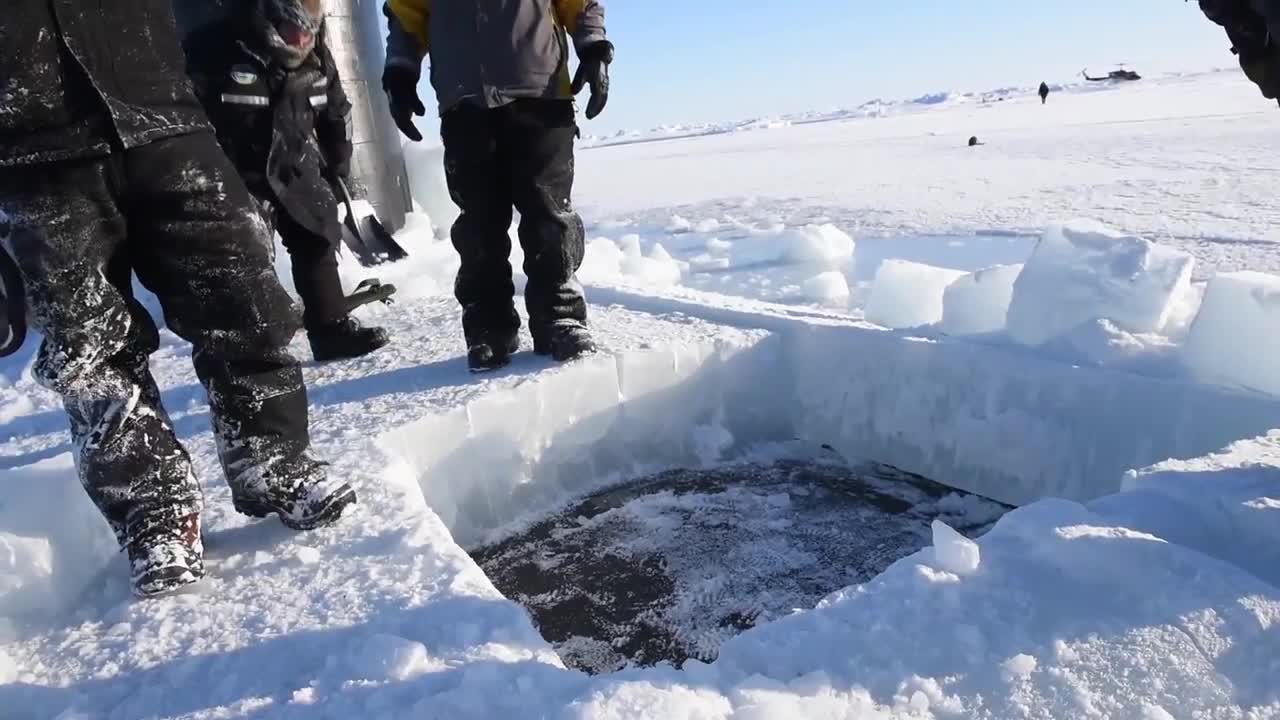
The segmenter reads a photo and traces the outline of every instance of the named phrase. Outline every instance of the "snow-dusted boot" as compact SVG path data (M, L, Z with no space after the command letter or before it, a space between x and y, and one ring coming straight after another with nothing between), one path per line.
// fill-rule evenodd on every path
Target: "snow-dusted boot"
M382 327L363 327L356 318L348 316L336 322L307 330L314 359L318 362L323 362L364 356L388 344L390 340L389 334Z
M544 335L534 336L534 349L536 354L552 356L556 361L563 362L596 352L597 347L588 328L583 324L576 322L565 322L552 325L549 331Z
M127 546L130 564L133 590L139 597L151 597L171 592L196 582L204 576L203 551L199 514L192 514L179 518L145 521L132 528Z
M356 493L348 483L328 476L327 465L304 454L291 461L278 463L261 471L255 470L237 479L239 490L233 493L235 510L255 518L276 514L287 527L302 531L315 529L331 524L339 519L346 507L356 502Z
M471 372L483 372L495 370L504 367L510 363L512 355L519 350L519 339L517 331L509 333L490 333L483 335L475 342L469 344L467 356L468 367Z

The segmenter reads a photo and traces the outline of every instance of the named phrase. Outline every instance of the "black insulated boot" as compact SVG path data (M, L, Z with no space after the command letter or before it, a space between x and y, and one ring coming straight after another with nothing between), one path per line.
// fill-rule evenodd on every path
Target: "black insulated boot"
M238 512L253 517L264 517L275 513L288 528L301 531L317 529L336 522L347 507L355 503L357 499L355 491L348 483L328 476L326 469L327 464L303 455L291 461L279 463L260 472L254 477L239 479L242 489L234 496L233 505Z
M544 335L535 336L534 349L535 353L541 355L549 355L558 362L568 361L596 352L598 348L588 329L584 324L573 322L552 325L549 331Z
M468 343L467 361L469 370L476 373L496 370L506 366L511 362L512 355L519 350L519 340L518 331L509 333L493 333L483 334L473 342Z
M318 363L364 356L388 344L391 336L382 327L363 327L357 319L349 315L336 322L308 330L308 337L314 358Z
M139 597L153 597L169 593L196 582L204 577L203 552L199 515L191 514L180 518L147 521L131 529L131 536L127 544L133 591Z

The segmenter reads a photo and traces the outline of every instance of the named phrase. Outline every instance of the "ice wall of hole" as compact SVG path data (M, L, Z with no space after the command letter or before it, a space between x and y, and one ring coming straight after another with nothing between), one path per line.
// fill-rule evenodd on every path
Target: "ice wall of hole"
M1004 349L940 338L919 338L864 326L819 326L782 318L749 318L767 330L746 341L625 352L616 357L595 357L483 397L451 413L427 417L384 435L379 442L390 459L414 471L425 498L460 544L482 558L505 540L537 533L601 491L676 468L709 470L751 457L763 447L807 448L829 447L830 458L878 462L1013 506L1051 495L1084 500L1118 491L1124 472L1173 457L1194 457L1280 425L1280 400L1189 383L1071 366ZM620 660L595 640L560 644L567 661L592 669L612 669ZM733 633L754 623L748 612L725 623ZM863 476L845 469L845 481L828 477L819 484L834 488ZM714 472L686 482L713 482ZM700 649L703 637L681 649Z

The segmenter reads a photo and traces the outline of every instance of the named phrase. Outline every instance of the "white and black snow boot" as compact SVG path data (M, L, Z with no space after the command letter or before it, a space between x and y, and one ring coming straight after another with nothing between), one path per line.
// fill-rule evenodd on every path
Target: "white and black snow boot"
M491 333L482 336L475 342L469 343L467 358L468 367L471 372L485 372L499 369L508 365L511 361L512 356L519 350L519 337L517 332L503 333Z
M355 503L357 499L354 489L344 481L329 477L326 470L327 464L304 455L290 462L277 464L251 479L240 478L241 489L235 493L233 504L238 512L253 517L266 517L275 513L288 528L301 531L316 529L336 522L347 507Z
M390 336L382 327L364 327L355 317L347 316L336 322L308 330L308 337L314 358L318 363L364 356L390 343Z
M132 529L127 548L131 569L132 586L135 594L141 597L152 597L169 593L196 582L204 577L203 550L199 514L193 514L179 518L145 522Z
M555 323L545 335L536 335L534 339L534 352L540 355L549 355L558 362L569 361L599 350L586 325L576 322Z

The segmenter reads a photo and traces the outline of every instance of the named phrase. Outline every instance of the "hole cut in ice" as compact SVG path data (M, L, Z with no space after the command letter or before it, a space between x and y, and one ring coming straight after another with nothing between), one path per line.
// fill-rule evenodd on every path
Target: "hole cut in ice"
M554 645L567 665L595 674L668 662L678 666L687 659L714 660L722 643L744 630L816 605L827 594L873 578L897 560L932 544L931 522L938 519L972 538L986 531L1009 507L883 465L867 464L853 466L834 458L734 463L696 470L681 469L635 478L589 496L514 536L470 552L501 592L529 609L542 635Z

